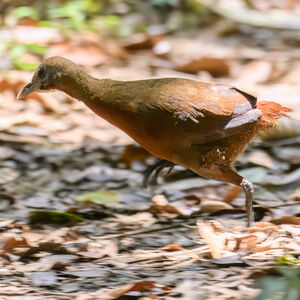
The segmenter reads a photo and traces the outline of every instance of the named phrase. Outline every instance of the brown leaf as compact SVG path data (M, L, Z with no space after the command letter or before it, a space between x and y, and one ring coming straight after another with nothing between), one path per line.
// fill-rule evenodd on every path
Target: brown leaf
M166 245L166 246L161 248L160 250L165 251L171 251L169 252L174 251L183 250L183 249L182 245L178 244L168 244L170 245Z
M228 190L232 188L228 185L223 184L209 185L205 184L207 185L201 187L195 188L185 189L182 191L186 194L185 198L190 199L196 199L194 198L201 200L201 204L204 201L220 201L225 202L224 200L227 196Z
M201 212L211 213L217 211L225 209L228 210L232 209L232 207L231 205L221 201L207 200L202 202L201 203Z
M300 225L300 217L292 216L284 216L278 219L275 219L271 220L271 223L278 225L285 224Z
M151 281L141 281L136 283L127 285L119 288L102 293L97 295L99 297L96 299L119 299L120 297L125 295L130 292L147 292L152 290L154 289L171 290L168 286L157 284Z
M227 62L223 59L208 57L204 57L196 59L195 59L187 63L180 65L175 65L175 70L182 72L195 74L201 71L205 71L211 74L212 76L217 77L224 77L229 75L230 69L228 62Z
M166 215L171 214L170 217L174 217L174 214L187 216L191 215L195 212L200 210L200 206L198 205L194 207L187 202L191 202L190 201L186 201L186 202L182 200L176 201L169 203L167 199L164 195L156 195L152 198L152 202L155 204L151 207L151 211L154 213L161 213Z
M271 232L279 228L279 227L269 222L256 222L254 225L254 227L248 228L247 229L248 232Z
M51 56L61 56L71 60L72 61L77 64L85 66L95 66L107 63L111 58L120 59L125 59L125 53L119 45L112 41L104 41L100 39L98 35L90 33L86 33L80 36L77 36L76 40L66 41L57 44L52 46L50 50Z
M24 238L20 239L17 239L13 237L7 239L2 247L2 250L6 252L10 252L16 248L19 248L28 247L28 245L25 239Z
M36 247L32 247L28 249L28 250L20 254L22 259L28 258L37 253L42 252L46 252L60 254L67 254L69 253L67 249L63 248L60 244L51 242L44 242L46 243L41 243Z
M227 192L227 193L224 198L223 200L224 202L229 204L233 202L232 201L238 197L240 193L241 188L239 187L241 186L233 185Z
M245 235L240 237L236 236L234 237L236 241L236 245L234 251L244 251L253 249L256 245L258 241L258 237L254 234L248 234L250 235Z
M145 50L152 49L156 43L160 41L162 37L161 35L154 35L140 34L136 34L128 37L124 40L122 46L127 50L134 51L141 50Z
M5 78L0 81L0 93L2 93L7 90L13 91L14 95L16 96L18 92L19 92L22 87L26 85L26 82L18 79Z
M39 25L39 21L38 20L34 20L30 18L26 17L24 17L17 20L17 25L24 26L37 26Z
M225 240L226 240L219 227L214 224L214 223L210 222L206 222L198 220L197 223L199 233L201 237L207 245L209 247L211 254L213 258L219 258L223 256L223 253L225 249Z
M127 166L131 166L132 162L137 161L145 162L146 159L152 155L147 151L141 147L135 144L131 144L126 146L121 155L121 161L127 165Z

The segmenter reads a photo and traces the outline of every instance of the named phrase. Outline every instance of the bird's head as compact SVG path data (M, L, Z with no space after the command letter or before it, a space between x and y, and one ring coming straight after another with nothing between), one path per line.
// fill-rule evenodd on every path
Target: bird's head
M35 71L31 81L18 93L17 98L18 100L23 99L28 95L36 91L40 92L44 91L48 91L54 89L59 89L62 77L70 65L74 64L70 61L61 57L51 57L46 60L41 64L38 67Z

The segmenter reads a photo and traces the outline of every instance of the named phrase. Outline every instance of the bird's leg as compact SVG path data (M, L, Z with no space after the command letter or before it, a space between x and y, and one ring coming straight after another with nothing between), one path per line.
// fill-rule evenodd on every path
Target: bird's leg
M250 182L245 178L243 178L241 183L240 185L244 191L246 199L246 205L245 203L246 208L247 220L247 227L250 227L251 225L254 221L253 210L252 212L253 197L254 189L252 183Z
M234 170L232 166L224 166L220 168L221 172L223 172L219 174L219 178L216 180L222 180L220 181L231 183L241 187L243 190L245 194L246 201L245 203L247 219L247 227L250 227L254 220L253 210L252 212L253 195L254 191L253 186L247 179L241 176Z
M158 161L153 165L147 168L147 169L144 175L143 186L143 187L147 187L149 183L156 183L157 179L158 176L161 170L166 167L171 167L171 169L173 168L174 164L166 160L162 159ZM151 180L150 179L153 174L153 176Z

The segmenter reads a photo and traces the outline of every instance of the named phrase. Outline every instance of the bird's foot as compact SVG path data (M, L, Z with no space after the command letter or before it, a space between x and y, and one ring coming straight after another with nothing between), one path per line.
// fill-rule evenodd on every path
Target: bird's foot
M156 184L157 182L157 178L162 170L163 169L167 167L168 167L171 169L167 172L169 173L172 169L174 166L174 164L173 163L162 159L158 161L153 165L147 168L147 169L144 175L143 186L143 187L147 187L150 184Z
M253 197L254 189L252 183L250 182L245 178L243 178L241 184L240 184L242 188L244 191L246 199L246 205L247 223L247 227L250 227L253 222L254 224L254 217L252 207L253 201Z

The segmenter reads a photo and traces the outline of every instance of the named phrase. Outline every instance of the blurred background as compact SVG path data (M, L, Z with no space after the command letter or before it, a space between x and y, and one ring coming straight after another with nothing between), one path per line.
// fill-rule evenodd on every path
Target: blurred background
M129 137L91 112L81 103L60 92L31 94L23 101L16 101L17 92L31 79L34 70L46 57L63 56L82 66L91 74L99 78L130 80L160 77L180 77L209 82L229 84L256 96L261 100L271 100L293 109L291 119L283 118L278 128L260 135L237 162L237 170L255 184L255 204L256 220L278 224L290 224L290 234L286 234L287 227L276 231L278 235L262 250L258 250L258 272L262 267L274 265L274 253L282 258L281 262L299 264L299 260L284 255L291 252L299 256L299 237L300 162L300 0L101 0L88 0L18 1L0 0L0 215L1 219L0 250L4 252L0 261L1 286L26 288L34 286L37 292L49 285L52 290L66 293L112 287L128 283L128 279L140 279L139 271L143 270L143 277L157 276L159 283L177 285L189 278L199 278L199 286L195 289L187 285L181 287L184 294L203 289L214 299L230 299L224 294L240 299L256 295L258 290L250 287L256 277L251 264L234 269L227 268L233 261L220 261L218 268L197 264L196 252L185 254L175 267L180 271L162 278L161 257L168 271L176 262L166 251L204 247L197 255L207 261L207 248L194 227L181 225L186 223L195 226L197 217L210 216L244 228L244 195L228 185L202 179L179 167L159 181L161 185L149 190L141 188L143 173L155 159L135 144ZM54 257L52 262L65 262L52 268L34 254L45 249L36 247L45 242L55 242L51 253L72 253L71 258ZM165 249L157 264L150 257L158 249ZM132 251L140 252L141 258L134 265ZM271 291L278 287L273 281L266 284L266 290ZM127 232L140 232L141 228L145 230L144 234L127 236ZM249 243L241 251L254 249L249 237ZM299 290L299 273L294 287ZM19 247L27 248L28 252L21 254ZM80 268L93 270L78 274ZM216 288L218 277L221 288ZM101 299L92 294L90 299ZM73 227L56 227L79 224Z
M298 0L278 0L274 1L242 0L213 1L209 0L158 0L140 1L136 0L118 1L75 0L63 1L9 1L3 0L0 4L0 60L1 132L8 134L8 140L16 135L39 140L46 138L57 142L78 143L87 138L122 144L130 142L128 138L102 120L91 114L79 103L74 102L61 93L30 96L26 102L15 102L16 92L32 77L32 72L44 58L56 55L63 56L83 66L92 74L100 78L108 78L130 80L157 77L184 77L204 81L228 83L255 95L260 99L276 101L294 109L292 116L299 120L300 70L300 5ZM288 122L285 127L288 132L276 132L274 136L299 134L299 124Z

